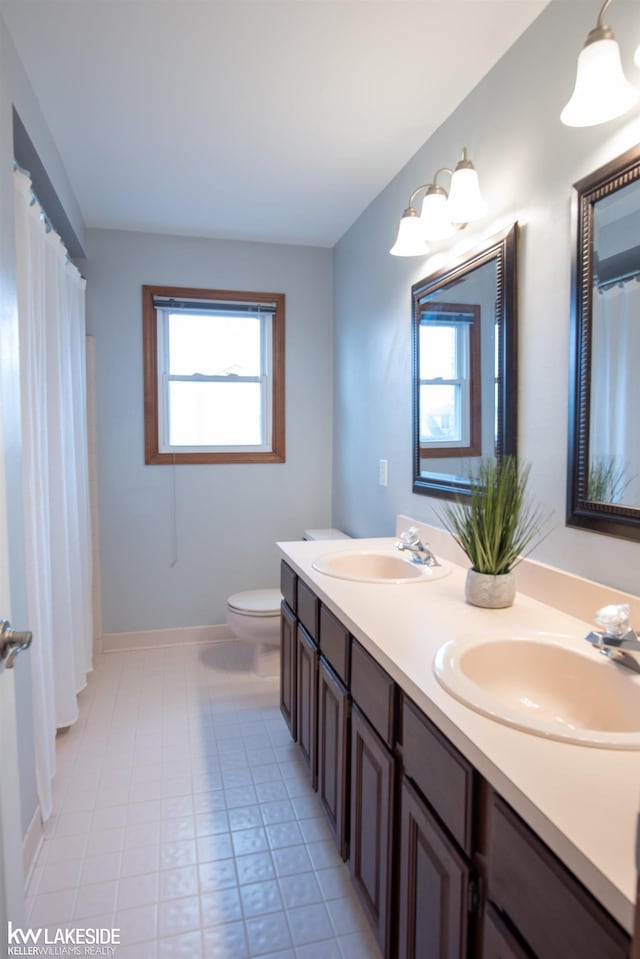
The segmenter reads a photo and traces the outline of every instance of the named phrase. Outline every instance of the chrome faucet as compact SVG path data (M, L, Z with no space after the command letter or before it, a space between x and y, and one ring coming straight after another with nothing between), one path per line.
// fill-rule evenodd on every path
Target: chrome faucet
M636 672L640 672L640 638L630 625L630 607L626 604L607 606L598 611L594 617L597 625L601 626L602 630L591 631L585 636L586 640L603 654L615 662L619 663Z
M411 562L422 565L433 567L441 565L431 551L428 544L423 544L419 538L417 527L409 527L401 532L398 540L394 545L399 551L408 551L412 553Z

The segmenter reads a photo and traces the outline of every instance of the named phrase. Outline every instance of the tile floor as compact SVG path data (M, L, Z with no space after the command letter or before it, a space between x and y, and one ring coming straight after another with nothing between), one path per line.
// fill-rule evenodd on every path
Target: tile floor
M381 959L350 884L348 870L339 858L278 707L278 680L256 677L249 671L243 646L233 643L105 654L98 657L87 688L80 696L80 720L58 736L55 806L28 888L27 907L31 927L117 927L122 931L117 959Z

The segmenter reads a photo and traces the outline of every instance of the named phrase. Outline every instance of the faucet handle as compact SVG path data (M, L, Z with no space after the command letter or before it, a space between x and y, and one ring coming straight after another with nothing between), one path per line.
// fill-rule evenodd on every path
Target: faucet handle
M399 540L406 545L416 545L419 541L419 536L417 527L411 526L402 531L399 535Z
M631 631L630 616L630 608L628 604L623 604L617 605L608 605L597 611L594 618L596 623L600 626L604 628L607 634L613 637L621 638Z

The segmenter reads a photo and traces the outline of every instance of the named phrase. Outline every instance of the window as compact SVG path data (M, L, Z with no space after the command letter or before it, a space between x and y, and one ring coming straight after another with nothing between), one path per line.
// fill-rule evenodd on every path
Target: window
M418 338L420 451L422 457L474 455L479 448L480 412L479 374L476 368L479 363L479 307L473 306L430 302L421 309Z
M143 320L145 403L145 462L149 464L185 463L285 462L284 383L284 294L206 290L143 286Z

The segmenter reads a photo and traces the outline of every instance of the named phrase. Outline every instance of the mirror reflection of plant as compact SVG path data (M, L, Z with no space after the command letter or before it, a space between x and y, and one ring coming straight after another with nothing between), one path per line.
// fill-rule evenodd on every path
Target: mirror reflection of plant
M530 464L518 463L513 456L486 458L480 461L476 474L470 477L470 497L446 505L440 519L467 556L476 572L494 575L509 573L541 540L543 527L547 519L540 507L533 505L527 493Z
M622 502L625 492L631 481L631 477L627 477L627 465L617 461L616 457L609 455L596 458L590 466L587 483L587 499L592 502L613 503Z

